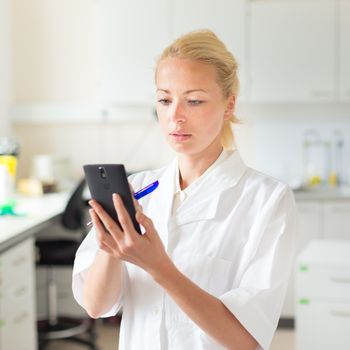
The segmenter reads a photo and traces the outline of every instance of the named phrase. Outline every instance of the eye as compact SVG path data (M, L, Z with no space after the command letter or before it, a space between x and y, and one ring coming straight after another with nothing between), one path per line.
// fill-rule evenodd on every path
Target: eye
M168 99L164 98L163 99L159 99L158 102L163 105L168 105L172 102Z
M192 100L188 100L188 103L191 105L199 105L203 103L205 101L194 99Z

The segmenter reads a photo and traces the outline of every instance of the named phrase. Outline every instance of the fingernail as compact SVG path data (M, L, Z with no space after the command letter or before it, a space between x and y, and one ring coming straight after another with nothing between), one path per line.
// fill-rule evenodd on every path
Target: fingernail
M89 200L88 203L91 207L93 203L93 201L91 200Z

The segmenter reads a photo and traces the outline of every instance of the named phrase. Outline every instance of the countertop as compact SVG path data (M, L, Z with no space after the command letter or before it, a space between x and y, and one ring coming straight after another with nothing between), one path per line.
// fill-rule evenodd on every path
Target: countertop
M296 200L350 200L350 187L343 187L327 188L329 187L324 188L314 188L306 189L308 188L295 189L293 190Z
M70 194L69 192L61 193L47 194L37 197L16 197L17 203L15 210L18 213L24 215L14 216L0 216L0 252L1 252L16 244L26 238L51 225L53 221L57 220L62 212L63 212Z

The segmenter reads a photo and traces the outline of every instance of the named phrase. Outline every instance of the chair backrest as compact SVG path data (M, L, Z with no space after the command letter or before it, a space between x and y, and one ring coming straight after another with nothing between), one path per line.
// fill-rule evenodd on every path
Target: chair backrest
M86 181L84 177L78 184L76 188L73 192L67 204L64 212L62 216L62 224L66 229L71 230L77 230L83 228L83 224L84 212L86 210L87 206L86 200L83 198L83 194L86 185Z

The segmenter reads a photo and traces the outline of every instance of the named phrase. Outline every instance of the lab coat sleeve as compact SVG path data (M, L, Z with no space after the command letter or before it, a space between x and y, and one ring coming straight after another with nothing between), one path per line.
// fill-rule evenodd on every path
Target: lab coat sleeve
M81 244L77 251L76 255L73 269L72 282L72 288L74 297L79 304L84 308L83 301L83 289L86 276L87 273L94 260L99 248L94 228L93 227ZM119 300L112 306L110 310L100 317L110 317L116 315L120 309L122 305L123 293L122 292Z
M279 319L285 296L289 277L293 264L295 252L296 224L296 213L294 197L291 190L286 186L273 200L274 204L267 205L268 209L262 211L250 233L253 247L251 255L246 261L243 274L238 287L233 289L219 297L224 304L257 341L260 345L258 349L268 349L272 340Z

